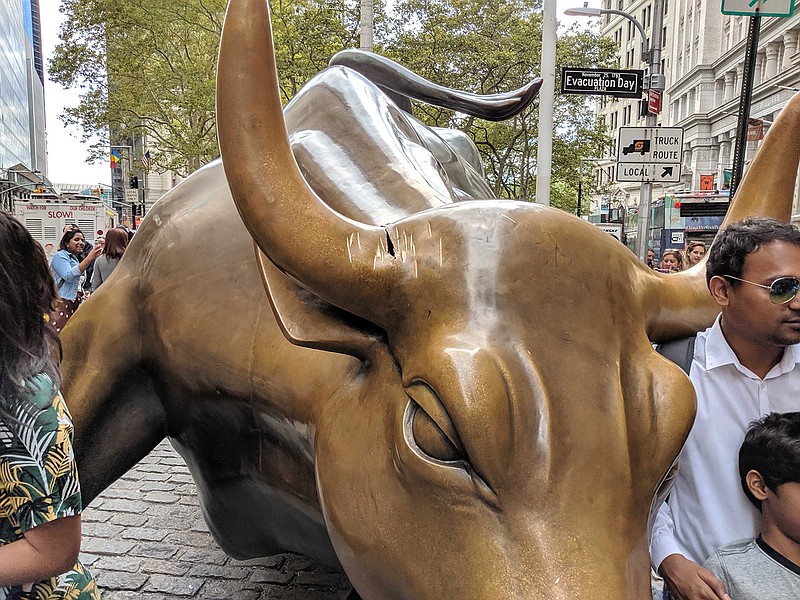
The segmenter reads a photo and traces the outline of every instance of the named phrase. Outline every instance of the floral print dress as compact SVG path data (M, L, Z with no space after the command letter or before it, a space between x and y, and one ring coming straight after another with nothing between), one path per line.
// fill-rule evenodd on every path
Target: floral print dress
M13 416L20 422L11 426L0 418L0 544L7 544L22 538L24 533L39 525L81 513L82 507L79 484L72 446L73 431L72 420L62 396L47 375L40 375L26 382L31 406L16 409ZM95 600L100 598L100 593L89 571L79 561L70 571L52 579L22 586L0 587L0 600Z

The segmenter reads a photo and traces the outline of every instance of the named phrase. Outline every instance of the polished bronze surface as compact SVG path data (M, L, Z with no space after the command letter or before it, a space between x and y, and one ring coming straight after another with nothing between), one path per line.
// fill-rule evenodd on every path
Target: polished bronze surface
M328 68L281 113L267 10L264 0L232 0L224 28L218 80L218 126L223 160L196 172L153 207L110 280L82 306L64 330L64 386L76 425L76 445L84 493L89 500L143 457L166 434L185 459L195 479L209 527L223 549L241 559L290 549L343 568L364 599L649 599L647 520L653 495L681 447L694 415L694 391L683 372L654 352L650 343L708 327L717 312L705 288L703 264L679 275L662 275L645 268L628 249L595 227L562 211L522 202L483 200L487 189L463 148L448 144L389 102L376 86L347 68ZM800 101L795 97L772 127L736 198L728 220L758 213L788 220L800 150Z

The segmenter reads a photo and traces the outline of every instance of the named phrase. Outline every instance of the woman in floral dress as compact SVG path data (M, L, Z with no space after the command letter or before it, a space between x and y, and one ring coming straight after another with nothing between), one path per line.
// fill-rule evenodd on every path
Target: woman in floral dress
M101 597L92 576L78 560L81 533L80 514L82 508L79 483L72 448L72 421L58 388L58 370L51 357L51 349L58 349L57 339L46 321L57 295L44 252L19 222L6 213L0 212L0 599L73 600L93 600Z

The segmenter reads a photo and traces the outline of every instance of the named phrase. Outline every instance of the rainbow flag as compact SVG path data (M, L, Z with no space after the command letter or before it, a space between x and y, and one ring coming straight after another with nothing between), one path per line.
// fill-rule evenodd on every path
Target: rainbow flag
M112 170L117 168L117 166L120 160L120 157L115 150L111 150L111 155L110 159L111 167Z

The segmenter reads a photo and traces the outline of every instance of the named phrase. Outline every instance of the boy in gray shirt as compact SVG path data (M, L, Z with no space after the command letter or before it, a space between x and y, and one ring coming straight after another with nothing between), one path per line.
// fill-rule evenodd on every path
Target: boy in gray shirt
M762 534L754 540L743 540L718 548L704 566L723 581L731 600L787 600L800 598L800 412L782 414L773 413L751 424L739 453L739 469L744 493L763 515Z

